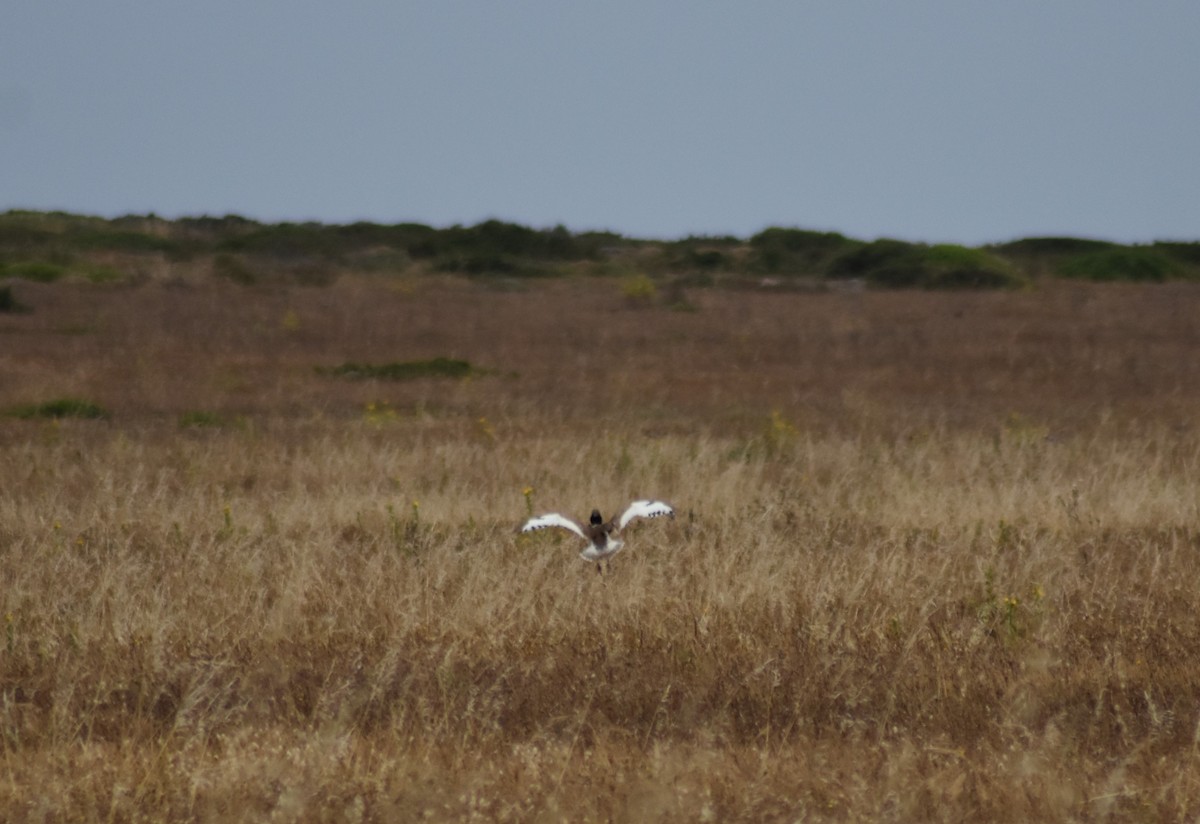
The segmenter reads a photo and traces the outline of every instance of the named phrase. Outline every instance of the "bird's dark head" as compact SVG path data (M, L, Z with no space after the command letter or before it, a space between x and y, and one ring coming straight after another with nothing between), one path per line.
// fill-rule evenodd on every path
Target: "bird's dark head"
M603 524L603 519L599 510L594 508L590 517L590 523L597 526Z

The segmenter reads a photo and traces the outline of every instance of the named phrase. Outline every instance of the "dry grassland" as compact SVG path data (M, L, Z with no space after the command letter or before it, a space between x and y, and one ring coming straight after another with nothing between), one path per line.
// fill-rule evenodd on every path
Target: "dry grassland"
M0 316L0 408L65 396L91 399L112 413L103 421L0 419L0 749L0 819L8 821L285 821L1180 820L1200 815L1200 356L1200 288L1055 285L1024 293L688 294L694 312L627 304L615 283L567 280L507 293L452 280L391 283L350 277L326 288L241 288L228 284L15 287L31 314ZM571 536L513 534L529 510L610 511L636 496L665 497L680 510L675 522L639 522L605 578L577 558ZM344 381L314 367L438 357L463 358L485 371L466 380Z

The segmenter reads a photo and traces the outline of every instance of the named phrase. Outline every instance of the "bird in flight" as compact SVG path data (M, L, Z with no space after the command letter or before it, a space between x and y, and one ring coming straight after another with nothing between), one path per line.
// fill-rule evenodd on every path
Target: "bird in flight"
M654 518L664 516L674 519L674 509L663 501L640 500L632 502L620 516L605 522L599 510L593 509L587 525L557 513L544 514L530 519L523 524L519 531L523 533L553 527L559 527L569 530L585 540L587 544L580 553L581 558L590 562L596 561L598 573L602 571L601 563L623 548L624 543L619 534L634 518Z

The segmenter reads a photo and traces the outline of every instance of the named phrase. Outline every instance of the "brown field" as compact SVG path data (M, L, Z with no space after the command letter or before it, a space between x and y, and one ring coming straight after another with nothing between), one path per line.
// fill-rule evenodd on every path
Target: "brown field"
M617 282L566 279L503 292L465 281L346 278L324 288L199 282L118 287L15 284L30 313L0 315L0 408L76 396L107 408L108 420L0 419L0 614L0 819L7 821L364 821L1183 820L1200 812L1200 285L1051 285L1019 293L687 293L688 312L626 298ZM527 511L615 509L637 495L674 502L678 519L638 523L605 577L580 560L568 534L514 535ZM440 357L466 358L483 372L464 380L350 381L316 371L348 361L378 363Z

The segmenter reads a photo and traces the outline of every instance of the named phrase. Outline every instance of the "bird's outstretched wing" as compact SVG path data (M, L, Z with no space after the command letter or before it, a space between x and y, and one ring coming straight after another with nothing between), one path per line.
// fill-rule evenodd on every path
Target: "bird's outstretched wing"
M652 518L663 516L674 518L674 511L672 507L661 501L640 500L632 503L620 517L617 528L622 529L632 520L639 517Z
M551 527L561 527L573 532L586 540L587 536L580 525L576 522L557 513L549 513L532 518L522 525L519 532L528 532Z

